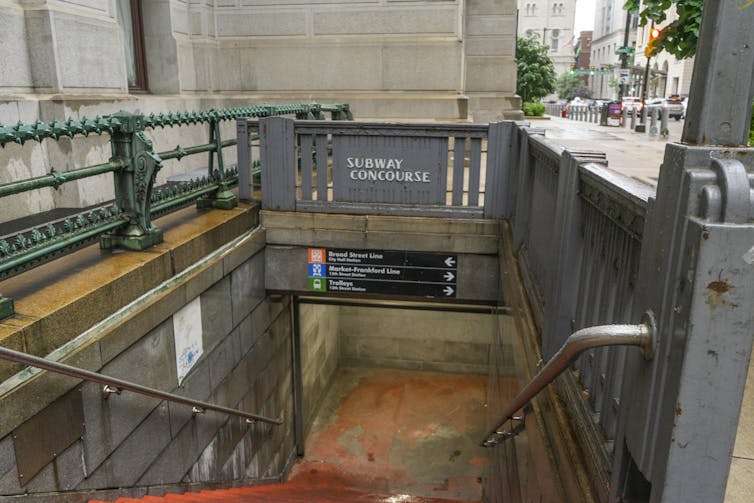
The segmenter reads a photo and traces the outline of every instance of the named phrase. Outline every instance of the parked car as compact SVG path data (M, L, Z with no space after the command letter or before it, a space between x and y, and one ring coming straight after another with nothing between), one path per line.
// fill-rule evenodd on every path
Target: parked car
M624 96L622 99L622 108L629 110L636 109L640 113L644 106L640 97L630 96Z
M670 110L670 116L678 120L685 117L686 107L686 97L675 94L668 97L666 101Z
M669 117L679 120L684 116L684 108L683 103L677 99L654 98L646 101L646 107L657 107L668 110Z

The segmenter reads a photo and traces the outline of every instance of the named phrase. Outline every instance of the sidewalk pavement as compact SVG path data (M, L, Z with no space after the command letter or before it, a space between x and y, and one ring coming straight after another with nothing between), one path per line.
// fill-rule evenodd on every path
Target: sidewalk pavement
M568 119L548 116L544 119L530 121L533 127L541 127L546 130L545 137L564 146L602 151L607 154L608 167L625 175L652 185L656 185L660 166L663 160L666 142L680 142L684 121L669 120L669 136L665 138L658 136L652 137L645 133L636 133L628 127L612 127Z

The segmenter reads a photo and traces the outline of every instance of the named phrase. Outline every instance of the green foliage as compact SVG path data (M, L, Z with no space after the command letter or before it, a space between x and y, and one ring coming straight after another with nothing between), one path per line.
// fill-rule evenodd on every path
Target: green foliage
M543 116L546 108L544 104L540 102L524 102L523 105L523 109L525 116Z
M580 76L567 73L557 78L555 85L558 98L570 100L575 97L586 98L592 98L591 89L584 85L584 81Z
M534 38L518 38L516 47L517 75L516 93L526 101L535 101L553 92L555 77L554 66L548 55L549 48Z
M634 13L638 12L641 26L645 26L653 21L657 25L664 23L667 18L667 13L674 4L678 18L663 27L658 42L660 51L665 50L679 59L691 57L695 54L696 50L701 18L703 0L643 0L627 0L624 6L625 10Z

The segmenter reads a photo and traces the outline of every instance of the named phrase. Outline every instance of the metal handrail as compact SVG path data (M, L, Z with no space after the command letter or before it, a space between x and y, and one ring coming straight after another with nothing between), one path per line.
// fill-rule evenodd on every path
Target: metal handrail
M649 360L653 357L656 327L652 313L646 312L641 323L636 325L607 325L590 327L576 331L569 337L561 348L518 394L505 406L501 415L502 419L497 427L489 431L482 445L490 448L515 434L504 431L505 425L509 420L519 420L523 418L513 415L531 401L534 397L556 378L585 350L598 347L622 345L640 346L644 357Z
M282 425L284 421L283 416L275 419L197 400L184 397L144 386L117 378L108 376L54 361L6 348L0 346L0 358L64 375L93 382L104 385L103 393L105 398L114 393L119 395L122 390L130 391L155 398L193 407L193 413L202 413L209 410L245 418L249 422L259 421L277 425Z

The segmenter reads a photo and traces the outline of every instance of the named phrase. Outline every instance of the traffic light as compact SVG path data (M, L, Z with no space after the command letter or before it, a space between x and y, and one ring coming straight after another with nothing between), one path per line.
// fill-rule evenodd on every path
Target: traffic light
M648 59L654 56L659 52L659 40L662 34L662 30L658 28L653 27L650 31L650 35L649 40L645 49L645 55Z

